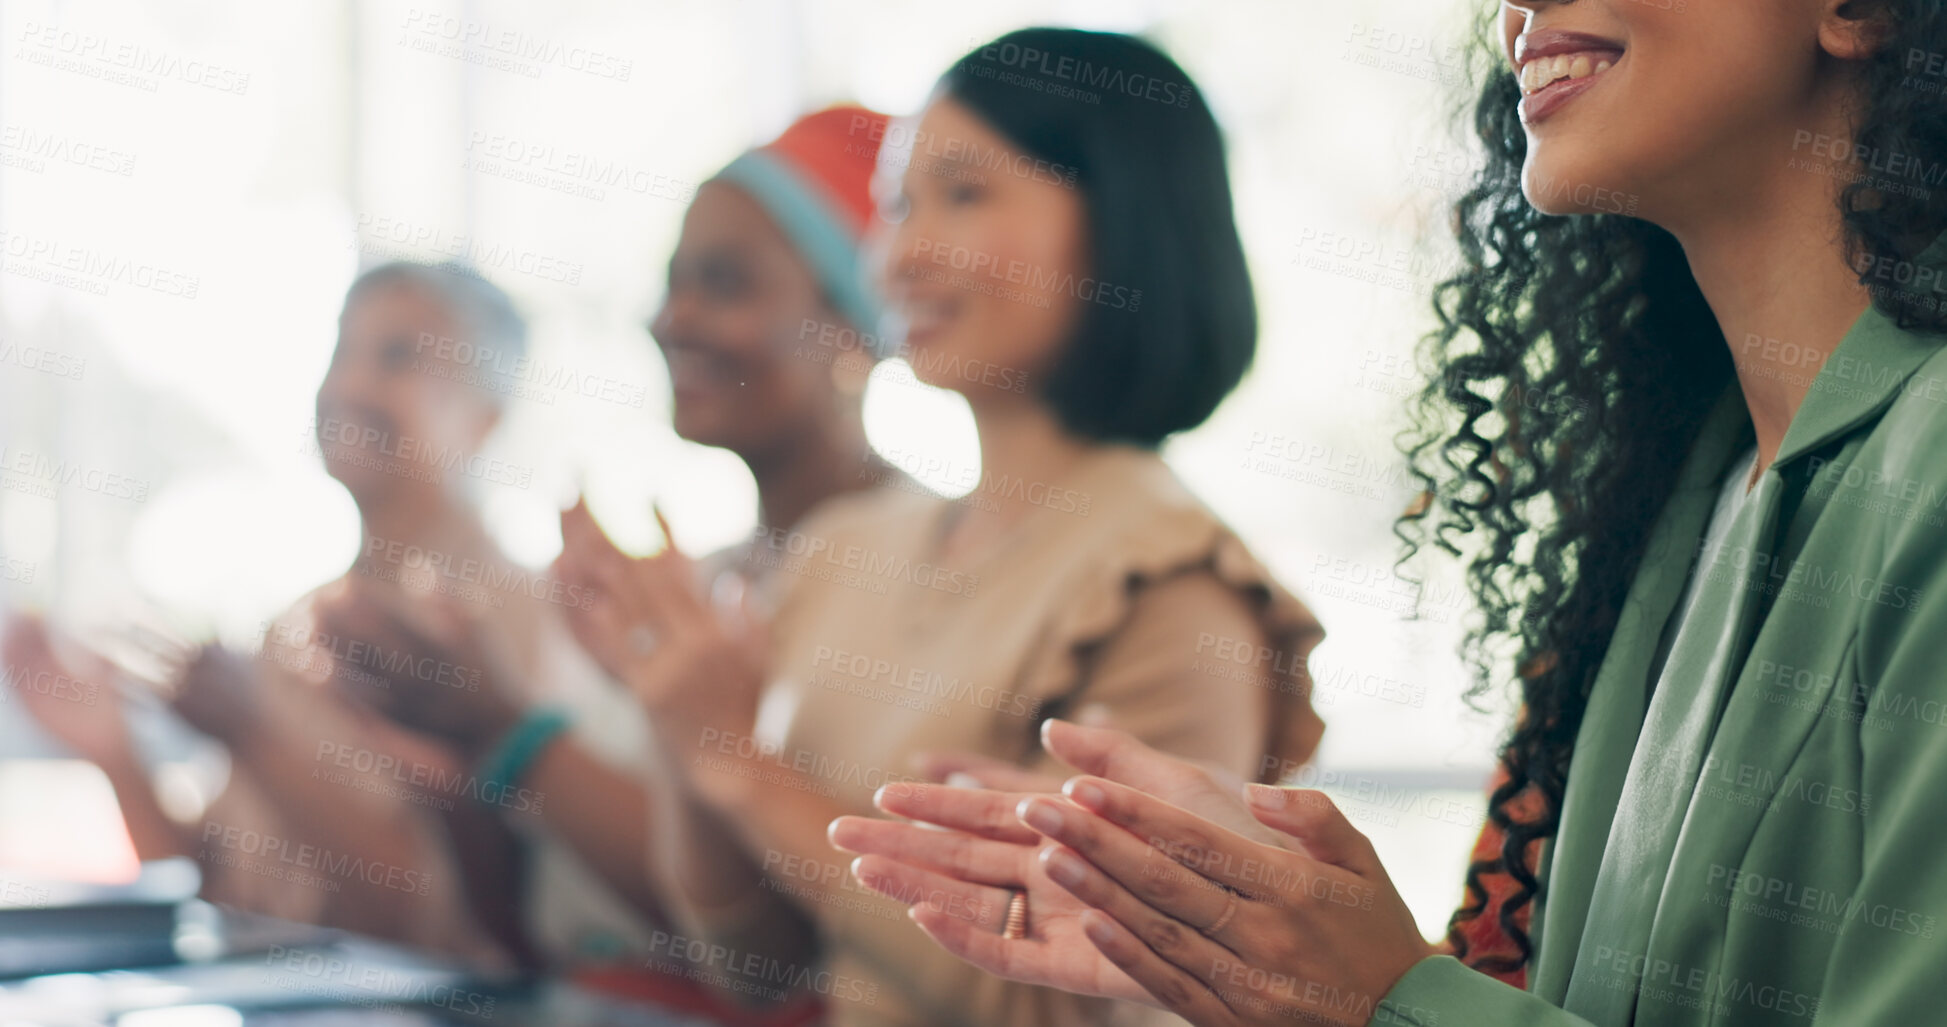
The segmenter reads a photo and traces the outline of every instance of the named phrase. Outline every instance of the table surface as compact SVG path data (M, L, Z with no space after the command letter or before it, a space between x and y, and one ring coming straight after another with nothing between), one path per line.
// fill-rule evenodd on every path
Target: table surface
M52 1027L308 1027L349 1024L409 1027L458 1024L557 1025L564 1027L713 1027L712 1022L642 1002L601 994L561 979L491 980L427 955L342 932L225 910L199 902L135 904L126 899L27 909L0 909L0 963L12 959L0 983L0 1023L29 1023ZM177 914L172 928L154 914L174 905Z

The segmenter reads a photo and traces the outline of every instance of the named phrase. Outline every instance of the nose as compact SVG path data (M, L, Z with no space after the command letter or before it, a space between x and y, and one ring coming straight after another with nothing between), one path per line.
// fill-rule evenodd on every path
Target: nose
M902 279L910 277L920 268L923 255L930 250L933 244L929 218L918 210L911 212L892 229L884 247L883 291L888 297L897 295L896 285Z
M660 306L645 324L646 329L658 346L666 349L680 344L691 335L695 321L695 302L688 294L687 290L671 289L665 296Z
M359 368L359 361L349 359L341 350L334 358L319 385L315 403L321 408L342 408L370 389L369 376Z

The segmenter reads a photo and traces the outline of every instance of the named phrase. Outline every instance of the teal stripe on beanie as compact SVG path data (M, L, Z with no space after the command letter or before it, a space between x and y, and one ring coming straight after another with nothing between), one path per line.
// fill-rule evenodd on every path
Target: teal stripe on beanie
M873 339L878 356L885 357L886 343L880 330L881 301L865 271L855 238L819 191L807 185L788 165L760 149L741 155L714 177L741 187L760 203L808 263L835 307L860 333Z

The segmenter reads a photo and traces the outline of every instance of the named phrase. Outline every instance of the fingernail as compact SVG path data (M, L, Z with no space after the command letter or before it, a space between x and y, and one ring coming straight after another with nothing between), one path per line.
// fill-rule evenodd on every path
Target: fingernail
M1051 835L1060 833L1063 827L1063 816L1053 803L1046 800L1025 799L1017 809L1017 814L1028 826L1041 833Z
M1112 945L1116 940L1116 936L1103 915L1092 916L1084 913L1083 920L1083 929L1090 941L1099 947L1106 947Z
M1282 788L1261 784L1251 784L1247 786L1247 801L1259 808L1269 810L1281 810L1287 806L1289 798L1288 792Z
M1107 807L1107 793L1095 783L1082 779L1071 779L1064 787L1064 793L1079 805L1096 812L1101 812Z
M1050 848L1045 859L1045 868L1050 878L1065 887L1072 888L1078 887L1085 881L1087 874L1086 869L1078 858L1063 849Z
M957 771L948 775L943 783L950 787L972 789L979 789L983 787L982 782L975 776L964 771Z
M1108 706L1098 702L1092 702L1081 707L1078 711L1076 717L1076 722L1086 726L1107 726L1112 722L1113 716Z
M874 805L881 808L888 799L904 799L910 797L910 790L904 783L896 782L881 786L874 794Z

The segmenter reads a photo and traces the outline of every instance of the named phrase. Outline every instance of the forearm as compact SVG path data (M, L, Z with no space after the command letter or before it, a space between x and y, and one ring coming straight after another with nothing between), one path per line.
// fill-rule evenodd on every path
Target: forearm
M525 786L539 797L540 818L597 874L653 924L668 923L668 916L647 863L651 858L649 824L660 817L663 804L642 781L625 774L589 752L571 735L563 735L545 747L530 767Z
M332 923L395 938L409 938L426 925L425 899L435 887L444 888L457 880L457 869L439 838L439 826L422 806L406 801L396 783L333 768L317 760L322 730L265 724L248 740L231 749L238 771L278 810L279 829L288 836L273 841L291 853L309 845L322 865L351 865L365 872L333 875ZM201 832L205 852L225 848L235 831L255 825L225 823L218 814L206 818ZM446 795L445 802L467 800Z
M734 787L734 782L715 781L700 790L697 782L673 766L658 778L654 866L685 929L720 942L763 951L785 962L809 962L816 950L814 918L787 890L771 886L765 864L780 864L786 851L832 862L833 854L823 838L823 822L811 830L809 818L792 818L782 808L795 804L761 800L755 788Z
M156 796L153 782L145 768L131 761L101 766L114 791L132 842L139 858L145 861L188 855L195 850L190 827L167 817Z

